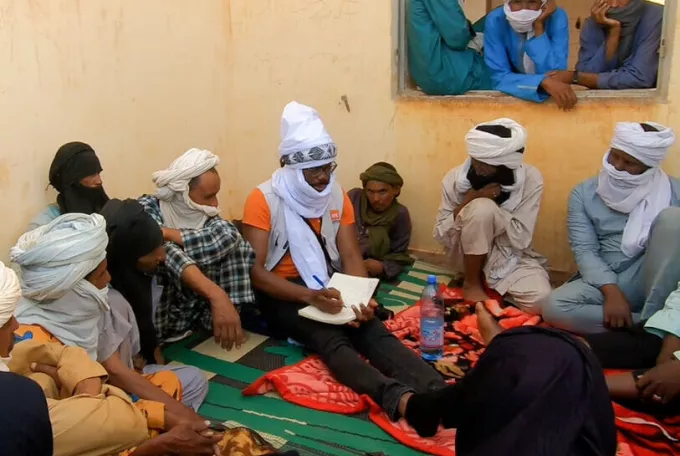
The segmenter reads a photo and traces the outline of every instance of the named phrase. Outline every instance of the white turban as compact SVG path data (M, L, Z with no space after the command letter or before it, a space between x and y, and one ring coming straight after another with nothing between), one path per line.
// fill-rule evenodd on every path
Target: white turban
M310 289L321 289L314 276L326 283L329 279L325 256L316 236L303 219L321 218L328 210L335 184L335 172L331 173L327 187L321 193L310 186L305 178L303 169L320 167L332 163L337 155L337 150L318 113L315 109L293 101L283 109L281 124L281 141L279 152L284 167L275 171L272 177L272 190L284 203L285 222L292 259L301 277Z
M518 123L511 119L506 118L502 118L493 121L480 124L470 130L466 136L467 149L470 157L487 164L494 166L505 166L511 169L517 169L521 167L524 155L522 149L526 148L527 135L526 130ZM493 125L499 125L508 128L511 132L511 138L503 138L487 132L478 130L477 127L482 126L490 126Z
M104 218L98 214L87 215L76 213L71 213L60 216L50 223L22 235L10 252L12 262L20 265L23 297L38 301L54 300L62 297L96 268L105 259L108 240Z
M10 252L12 261L21 266L21 282L23 297L16 308L16 318L22 324L36 324L44 328L64 344L83 348L95 360L98 343L98 323L102 313L109 310L107 294L109 288L99 289L85 279L92 272L105 260L108 241L105 219L99 214L88 215L76 213L70 213L61 216L46 225L24 234Z
M17 303L22 298L20 282L15 272L11 269L5 266L4 263L0 262L0 327L4 326L11 318L13 316Z
M657 123L645 122L651 126L658 128L658 132L645 132L640 123L618 123L610 148L622 150L651 168L641 174L632 175L625 171L619 171L609 163L609 151L603 156L603 165L599 175L597 193L606 205L612 210L629 215L622 237L621 251L630 259L641 253L646 247L653 222L660 213L671 204L672 191L669 176L659 167L675 140L673 130Z
M281 142L279 148L279 154L285 165L297 168L306 168L322 166L333 161L337 154L337 150L318 113L315 109L293 101L284 107L281 122Z
M168 169L155 172L152 177L154 183L158 188L156 195L160 202L160 206L164 221L164 226L176 229L200 229L209 218L219 215L219 208L215 207L196 204L189 196L189 184L191 180L217 167L221 159L209 151L192 148L171 163Z
M675 142L674 130L654 122L644 122L660 131L656 132L652 131L648 132L644 131L640 123L625 122L621 122L616 125L614 136L611 143L611 147L622 151L634 157L649 167L659 167L661 163L667 155L669 149Z

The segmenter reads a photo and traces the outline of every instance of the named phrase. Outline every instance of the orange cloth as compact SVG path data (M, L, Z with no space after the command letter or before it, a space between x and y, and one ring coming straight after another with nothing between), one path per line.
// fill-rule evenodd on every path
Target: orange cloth
M243 223L250 226L269 232L271 229L271 214L269 206L263 193L259 188L255 188L248 197L246 201L244 210ZM288 279L300 277L294 264L290 253L286 253L285 255L272 272L281 277ZM341 225L351 225L355 223L355 215L353 206L347 194L348 193L344 193L343 209L340 221ZM321 229L321 219L310 219L309 222L318 235Z
M153 384L158 387L176 400L181 402L182 396L182 386L180 380L173 372L167 371L162 371L154 374L142 375ZM135 405L143 414L146 417L149 429L163 430L165 425L165 405L162 403L140 399L135 402ZM63 344L50 333L39 325L20 325L15 334L21 339L27 339L43 343L54 343Z

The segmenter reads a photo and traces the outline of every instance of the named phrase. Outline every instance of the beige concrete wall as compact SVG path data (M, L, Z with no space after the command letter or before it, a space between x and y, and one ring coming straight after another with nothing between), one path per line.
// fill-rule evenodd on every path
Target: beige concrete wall
M0 210L6 222L0 225L0 258L6 258L6 253L31 216L54 197L45 191L47 168L56 148L63 142L76 139L92 142L102 157L106 187L112 196L135 196L152 189L149 175L190 146L211 148L222 157L223 190L220 194L225 217L239 216L247 193L276 169L279 119L282 106L293 98L318 108L340 148L339 179L347 189L358 184L358 172L379 159L392 161L407 179L402 199L411 209L414 221L413 248L437 250L430 236L444 173L465 158L463 134L477 122L508 115L523 123L530 131L527 160L542 169L547 187L534 243L559 270L572 267L565 226L567 194L576 183L596 172L616 121L652 119L677 125L680 99L677 57L669 104L642 104L634 101L584 102L572 113L561 112L551 103L539 106L517 101L401 101L394 98L392 3L387 1L307 0L0 0L0 119L4 128L0 140ZM680 175L680 161L675 150L667 168Z

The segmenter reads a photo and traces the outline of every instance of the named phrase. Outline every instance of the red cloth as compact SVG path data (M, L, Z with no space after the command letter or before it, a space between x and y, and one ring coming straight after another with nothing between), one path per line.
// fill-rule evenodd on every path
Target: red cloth
M243 391L246 396L265 394L276 390L283 399L295 404L314 409L347 415L359 413L368 409L371 420L402 444L426 453L441 456L455 456L455 430L441 429L435 437L429 439L421 438L403 419L395 423L367 396L361 396L336 381L324 363L316 356L312 356L295 365L282 368L268 373ZM619 437L619 450L616 456L670 456L680 454L680 444L671 440L680 440L680 418L660 421L650 416L634 412L615 404ZM483 349L475 315L469 315L453 323L446 331L447 345L444 356L454 359L467 369L474 365ZM385 323L386 327L409 347L417 351L420 319L418 306L404 310L392 320ZM501 308L496 300L486 302L486 307L498 319L501 326L506 329L514 327L540 324L540 318L523 312L513 307ZM459 299L461 295L459 290L452 289L446 291L450 299Z

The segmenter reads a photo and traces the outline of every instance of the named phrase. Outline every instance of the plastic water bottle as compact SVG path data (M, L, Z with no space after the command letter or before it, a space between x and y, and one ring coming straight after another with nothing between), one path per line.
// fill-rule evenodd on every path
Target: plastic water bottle
M443 352L444 340L444 310L443 301L440 294L437 283L437 278L433 275L428 276L427 285L422 292L421 305L420 349L423 359L430 361L435 361L441 358Z

